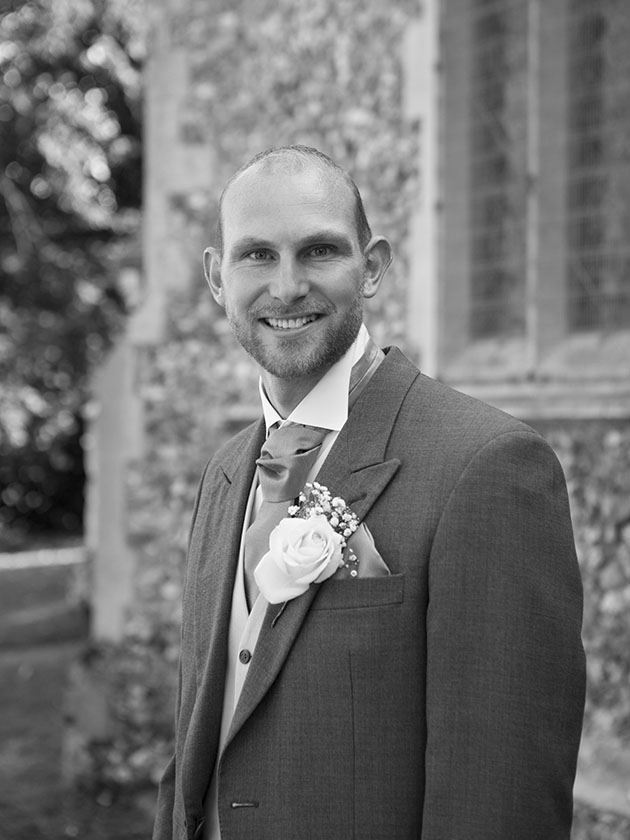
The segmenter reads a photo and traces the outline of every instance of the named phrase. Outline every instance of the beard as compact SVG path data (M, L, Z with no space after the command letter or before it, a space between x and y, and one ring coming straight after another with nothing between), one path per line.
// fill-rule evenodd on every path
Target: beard
M247 322L238 321L227 311L228 322L237 340L245 350L261 367L272 375L283 380L294 380L320 373L322 375L349 350L357 336L363 321L363 296L361 288L341 322L330 321L327 327L315 337L305 335L303 341L299 342L294 339L283 340L281 335L276 335L274 342L267 343L257 330L251 326L259 321L254 311ZM327 317L335 311L326 311ZM318 311L322 312L322 306L318 305Z

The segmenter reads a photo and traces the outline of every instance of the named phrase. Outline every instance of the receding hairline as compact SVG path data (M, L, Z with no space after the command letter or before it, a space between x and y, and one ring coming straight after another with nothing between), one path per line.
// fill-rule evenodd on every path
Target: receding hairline
M370 240L372 234L368 223L359 189L349 173L327 155L312 147L297 145L270 148L257 154L237 170L226 183L219 198L217 228L216 247L220 255L223 250L223 222L222 217L224 200L230 189L245 173L256 167L260 169L261 174L270 174L274 172L293 174L312 169L319 169L323 175L333 175L334 192L346 188L354 204L354 212L357 235L360 245L363 249Z

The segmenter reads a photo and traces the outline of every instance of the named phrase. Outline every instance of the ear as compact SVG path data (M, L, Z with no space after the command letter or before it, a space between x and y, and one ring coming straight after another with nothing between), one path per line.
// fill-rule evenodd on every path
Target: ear
M220 306L224 308L225 304L223 292L223 287L221 279L221 258L216 248L209 247L204 250L203 257L204 274L213 296L215 300Z
M377 292L380 286L382 280L393 258L391 246L388 240L382 236L375 236L369 242L364 251L364 256L365 264L363 294L364 298L372 298Z

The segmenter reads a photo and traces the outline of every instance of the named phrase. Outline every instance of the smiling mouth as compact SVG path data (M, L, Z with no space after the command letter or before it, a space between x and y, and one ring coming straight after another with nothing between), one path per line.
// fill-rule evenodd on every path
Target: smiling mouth
M292 318L263 318L262 320L269 326L274 329L283 330L290 330L302 327L317 320L320 316L314 313L313 315L303 316Z

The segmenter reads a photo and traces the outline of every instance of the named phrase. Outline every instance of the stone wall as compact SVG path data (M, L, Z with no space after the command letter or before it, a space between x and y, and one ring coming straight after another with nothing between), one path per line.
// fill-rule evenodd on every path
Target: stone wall
M548 421L536 424L558 453L567 478L579 560L584 584L584 609L583 638L587 655L588 685L585 725L585 734L605 733L617 737L626 748L630 748L630 631L628 620L630 613L630 425L627 420L599 421Z

